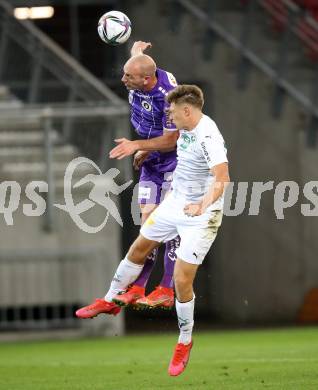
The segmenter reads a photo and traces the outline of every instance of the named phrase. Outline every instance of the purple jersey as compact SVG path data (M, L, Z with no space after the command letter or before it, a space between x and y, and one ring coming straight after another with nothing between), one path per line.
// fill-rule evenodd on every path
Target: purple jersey
M165 98L169 91L173 89L177 86L176 80L172 74L163 70L157 68L156 73L157 83L153 89L147 92L139 90L131 90L129 93L129 101L131 108L131 122L138 135L143 139L147 139L157 137L163 135L164 130L176 131L174 124L169 120L168 111L169 104L166 102ZM152 171L160 173L171 172L176 168L176 151L166 153L153 151L142 165L150 172Z
M138 134L141 138L146 139L157 137L163 135L163 129L171 130L175 130L175 126L169 120L167 112L168 104L165 100L165 98L169 91L173 89L177 86L177 82L172 74L163 70L157 68L156 75L158 81L154 88L148 92L144 92L139 90L131 90L129 93L129 101L131 108L131 123Z
M157 68L156 73L157 83L153 89L147 92L139 90L131 90L129 93L129 101L131 108L131 122L135 130L141 139L147 139L163 135L164 130L172 131L176 131L174 124L169 120L168 111L169 104L166 102L165 98L169 91L173 89L177 86L177 82L172 74L163 70ZM177 162L176 155L176 150L166 153L157 151L151 152L147 159L143 163L140 170L139 191L138 199L140 204L159 204L162 196L162 190L165 182L169 181L169 172L173 172L176 167Z

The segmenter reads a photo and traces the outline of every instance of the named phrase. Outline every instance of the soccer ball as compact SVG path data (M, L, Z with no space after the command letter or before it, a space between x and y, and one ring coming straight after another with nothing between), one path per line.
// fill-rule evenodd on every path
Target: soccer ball
M131 23L128 17L123 13L119 11L111 11L104 14L100 19L98 23L98 32L101 39L108 44L113 45L118 45L123 43L127 41L130 36L131 32Z

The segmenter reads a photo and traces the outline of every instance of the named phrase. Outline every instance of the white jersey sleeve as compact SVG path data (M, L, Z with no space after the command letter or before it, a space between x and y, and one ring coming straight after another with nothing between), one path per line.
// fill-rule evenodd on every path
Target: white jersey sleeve
M199 143L204 157L210 169L215 166L224 162L228 162L227 155L227 150L225 146L224 140L222 136L215 123L211 119L209 125L205 127L205 131L200 134Z

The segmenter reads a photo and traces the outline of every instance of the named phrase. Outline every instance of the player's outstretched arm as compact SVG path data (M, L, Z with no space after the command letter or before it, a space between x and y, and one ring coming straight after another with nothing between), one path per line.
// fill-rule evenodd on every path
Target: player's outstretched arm
M121 159L125 157L129 156L133 154L139 150L149 151L162 150L166 150L173 149L176 145L177 140L179 136L179 131L172 131L168 132L161 136L146 140L138 140L132 141L125 138L115 139L115 141L118 145L109 152L109 157L115 159Z
M152 47L152 44L149 42L139 41L135 41L131 49L131 56L134 57L132 56L143 54L143 52L147 49Z

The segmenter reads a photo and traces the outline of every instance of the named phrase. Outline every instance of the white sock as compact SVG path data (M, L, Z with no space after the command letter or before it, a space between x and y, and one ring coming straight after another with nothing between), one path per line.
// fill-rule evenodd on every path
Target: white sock
M143 268L143 265L139 265L132 262L126 256L120 263L116 271L110 286L109 290L105 296L105 300L111 302L114 297L119 293L127 288L131 283L137 279Z
M191 342L192 336L192 331L194 323L194 310L195 296L193 296L192 300L184 303L179 302L176 298L176 310L178 318L178 323L180 332L178 343L188 344Z

